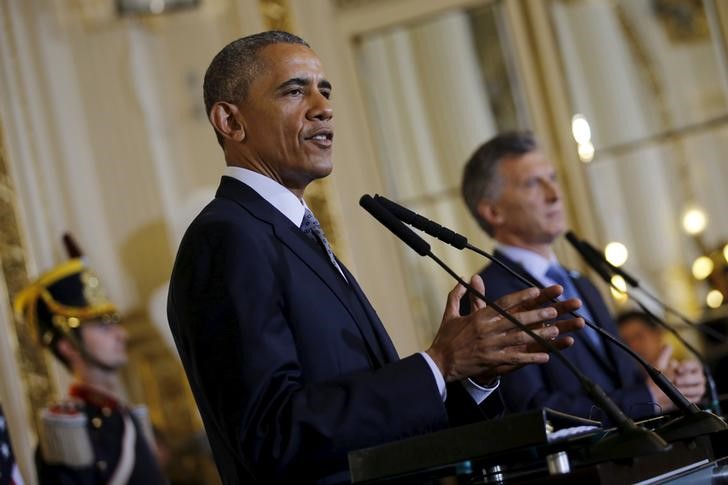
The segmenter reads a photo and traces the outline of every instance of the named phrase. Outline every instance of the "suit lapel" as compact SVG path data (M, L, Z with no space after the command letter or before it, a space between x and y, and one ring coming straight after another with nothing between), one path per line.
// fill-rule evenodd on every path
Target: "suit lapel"
M596 361L604 367L608 372L615 373L615 367L609 360L596 349L588 337L581 332L575 332L572 336L585 348L586 348ZM497 250L493 253L497 258L510 267L518 273L530 280L538 280L524 268L521 264L514 261L509 258L504 254ZM597 313L594 309L594 305L589 291L585 291L582 280L578 278L571 278L584 302L588 307L593 317ZM612 345L605 345L607 349L611 350ZM486 286L487 289L487 282L485 282Z
M366 312L366 318L372 323L367 328L373 331L372 335L376 340L379 345L375 347L383 352L379 357L385 362L391 362L399 359L397 352L379 317L353 276L343 264L336 258L345 274L357 298L361 304L362 309Z
M353 307L351 300L346 294L347 290L341 276L324 254L323 250L319 250L304 233L279 211L252 189L234 178L223 176L216 196L233 200L255 217L270 224L277 238L322 280L347 311L356 324L372 356L380 362L374 362L380 365L384 363L382 352L370 322L362 318L362 313ZM346 270L345 275L349 281L355 283L354 277Z

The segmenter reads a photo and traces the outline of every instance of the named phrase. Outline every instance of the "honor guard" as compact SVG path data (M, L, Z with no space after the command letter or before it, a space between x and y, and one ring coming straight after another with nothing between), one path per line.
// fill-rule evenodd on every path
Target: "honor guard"
M16 297L15 310L35 333L38 340L52 352L72 374L74 379L67 399L43 409L40 416L40 444L36 459L40 484L150 484L167 483L156 460L152 435L146 408L142 406L131 406L118 395L118 372L127 362L125 330L120 326L116 308L106 297L96 276L87 268L82 259L76 257L40 277Z

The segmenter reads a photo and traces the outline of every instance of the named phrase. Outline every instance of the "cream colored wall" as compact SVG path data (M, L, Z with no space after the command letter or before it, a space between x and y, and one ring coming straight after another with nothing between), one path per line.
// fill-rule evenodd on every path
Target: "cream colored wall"
M111 0L92 2L109 8L82 14L77 8L89 1L11 0L0 3L0 117L10 178L15 190L19 221L26 244L28 272L32 277L67 258L60 243L61 232L71 231L83 247L89 261L124 314L144 312L156 290L162 288L169 275L179 233L203 198L210 199L224 165L221 153L205 117L201 99L201 78L210 59L224 44L243 35L262 30L260 10L256 0L208 0L197 10L146 20L116 18ZM17 459L28 482L33 484L32 456L35 438L26 423L33 412L25 401L30 387L13 358L17 351L11 321L10 302L0 301L3 399L11 424ZM66 376L53 367L50 376L57 389L66 389Z
M17 186L18 205L28 247L29 270L34 274L64 259L59 243L62 230L71 230L83 245L89 259L124 312L153 307L152 313L164 315L164 286L179 237L192 215L212 194L223 166L222 156L203 112L200 89L202 75L212 56L229 40L264 29L257 0L205 0L200 8L148 20L118 19L105 10L90 16L81 16L76 7L92 0L10 0L0 3L0 108L11 175ZM335 168L330 187L345 257L373 303L402 356L422 349L429 343L416 326L401 257L401 244L357 205L363 193L386 193L386 185L376 159L376 139L369 128L361 81L355 65L353 39L358 35L446 10L487 2L475 0L289 0L295 27L320 56L333 83L336 131ZM504 0L506 18L513 37L521 79L534 127L562 172L573 227L589 239L598 239L587 177L575 154L568 127L569 103L545 4L542 0ZM718 1L724 30L728 13ZM100 0L94 4L111 5L111 0ZM18 378L13 389L23 389Z

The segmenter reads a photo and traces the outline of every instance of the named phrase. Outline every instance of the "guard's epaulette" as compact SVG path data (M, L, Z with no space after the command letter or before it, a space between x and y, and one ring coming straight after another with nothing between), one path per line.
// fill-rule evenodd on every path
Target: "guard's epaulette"
M41 420L40 433L40 447L44 460L50 464L61 464L66 466L78 468L92 465L94 458L94 454L87 428L87 417L84 411L84 403L77 400L64 400L41 410L40 415Z

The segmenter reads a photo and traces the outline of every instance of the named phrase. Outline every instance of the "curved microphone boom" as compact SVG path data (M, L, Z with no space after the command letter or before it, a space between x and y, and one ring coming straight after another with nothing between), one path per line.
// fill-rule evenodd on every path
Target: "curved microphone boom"
M592 267L601 263L602 267L623 277L626 283L632 287L638 289L655 301L664 309L678 316L686 323L706 335L710 335L726 343L725 336L711 328L698 325L664 303L640 285L638 280L621 268L614 265L595 247L586 240L579 238L570 230L565 236L576 249L578 245L583 249L587 262ZM717 389L713 375L703 356L696 348L680 335L674 327L648 309L644 303L633 295L616 287L609 276L600 274L601 278L611 287L616 289L627 296L638 305L643 312L655 323L669 332L701 362L706 380L711 403L710 407L716 414L721 415L721 410Z
M573 311L569 314L583 319L587 325L596 331L607 340L627 353L641 364L653 381L687 417L691 417L689 422L675 430L665 431L665 435L673 440L691 437L712 432L718 429L725 429L727 424L715 415L705 416L698 406L689 402L665 376L624 343L578 313ZM524 276L496 257L468 243L467 238L428 219L380 195L375 195L376 200L402 221L412 225L438 239L459 249L467 248L487 258L504 269L524 284L543 288L542 284L533 278ZM606 269L597 264L596 270L606 277ZM697 425L692 421L698 421Z
M684 339L677 331L647 308L643 302L630 293L616 287L613 283L609 274L605 274L601 271L597 271L605 282L611 287L616 289L627 296L638 305L645 314L654 322L671 333L701 362L706 380L711 403L711 407L716 413L720 414L720 408L718 395L714 379L707 364L702 356L697 349ZM566 235L567 239L575 249L592 268L601 268L606 272L611 265L601 254L598 250L576 236L572 231L568 231ZM698 408L694 403L691 407Z
M667 312L676 316L686 324L694 328L700 332L724 343L728 343L728 338L724 335L712 328L700 325L663 301L640 284L639 280L622 268L614 265L606 259L603 253L587 241L576 237L570 230L567 234L567 239L570 235L579 240L583 248L595 262L599 261L608 271L615 273L621 276L629 286L639 290L646 296L655 302ZM642 307L641 302L634 300ZM672 332L672 328L668 329Z
M617 456L626 458L636 455L664 451L668 446L664 440L652 432L638 426L622 412L598 385L590 380L582 373L550 342L541 337L466 282L442 261L430 251L430 245L406 226L385 207L366 193L360 200L360 205L376 219L420 255L430 257L473 295L482 300L499 314L546 348L564 364L577 378L586 392L594 402L602 408L619 430L619 434L603 440L595 445L591 451L593 456L616 458Z

